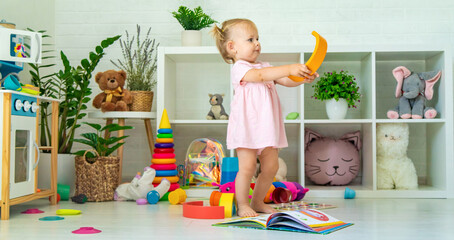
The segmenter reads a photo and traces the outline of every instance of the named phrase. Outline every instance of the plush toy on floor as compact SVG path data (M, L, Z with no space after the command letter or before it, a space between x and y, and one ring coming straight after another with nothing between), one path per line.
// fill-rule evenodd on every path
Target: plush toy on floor
M206 118L208 120L214 120L212 119L219 120L228 120L228 114L226 113L224 108L222 104L223 102L223 98L224 94L209 94L210 100L211 108Z
M99 87L103 92L99 93L93 100L93 106L98 109L100 108L102 112L111 111L129 111L128 104L132 104L132 96L130 92L124 88L126 77L126 72L122 70L118 71L112 70L108 70L104 72L98 72L95 77L96 84L98 82Z
M435 84L439 79L442 73L437 71L416 73L411 71L405 67L399 66L393 70L393 74L397 82L395 96L400 100L396 108L387 112L387 118L394 119L400 118L405 119L420 119L424 118L431 119L436 117L437 112L434 108L426 106L426 100L431 100L433 96L433 88Z
M377 124L377 185L378 189L417 189L418 185L416 171L413 162L407 156L407 149L409 141L409 126L405 123L386 123L386 124Z
M116 200L122 201L131 200L136 200L142 198L146 198L149 191L155 190L159 193L161 197L169 190L170 186L170 182L164 178L158 186L154 187L152 183L155 177L156 173L155 169L149 167L145 167L143 175L141 177L138 173L130 183L126 183L119 185L115 191L114 198Z

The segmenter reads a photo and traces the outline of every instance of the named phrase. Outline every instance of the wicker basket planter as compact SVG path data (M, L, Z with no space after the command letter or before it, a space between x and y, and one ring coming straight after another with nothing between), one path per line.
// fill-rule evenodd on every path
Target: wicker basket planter
M130 111L149 112L151 111L154 93L153 91L131 91L133 98L133 102L130 107Z
M119 179L120 159L119 157L101 157L99 156L93 159L86 159L85 155L83 156L77 156L75 159L76 181L76 195L83 194L87 195L87 201L97 202L114 200L114 194L115 190L118 186ZM93 163L86 161L88 160L94 160ZM89 150L95 152L97 151Z

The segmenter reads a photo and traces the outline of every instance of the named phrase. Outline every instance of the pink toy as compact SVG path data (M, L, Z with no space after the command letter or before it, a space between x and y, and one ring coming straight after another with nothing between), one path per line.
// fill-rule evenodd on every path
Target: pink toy
M152 158L160 159L175 158L175 154L173 153L156 153L152 155Z
M297 197L299 190L292 182L282 182L286 187L292 194L292 198L291 201L295 201Z
M43 213L45 212L38 209L34 208L36 209L27 209L27 210L20 213L24 214L38 214Z
M316 184L323 185L345 185L351 182L357 175L360 169L360 162L359 151L361 148L360 132L358 131L352 133L348 133L337 139L322 136L322 135L310 129L306 128L305 133L305 172L309 179Z
M72 231L72 233L77 234L93 234L103 232L100 230L96 229L92 227L80 227L82 228Z
M147 199L141 198L139 199L137 199L136 202L137 205L146 205L148 203Z
M299 201L303 199L305 195L309 190L308 188L304 188L303 186L296 182L292 182L298 190L299 190L296 198L295 201Z
M219 187L219 191L222 193L235 193L235 182L229 182L221 185L217 183L213 182L212 184L213 186L217 186Z

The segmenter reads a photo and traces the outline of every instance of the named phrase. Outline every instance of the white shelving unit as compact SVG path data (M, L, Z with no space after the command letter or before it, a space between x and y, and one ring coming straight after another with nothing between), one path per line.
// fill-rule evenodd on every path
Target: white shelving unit
M317 71L320 75L328 71L345 69L356 77L363 97L357 109L349 109L346 119L333 121L327 118L324 102L312 99L313 90L310 84L294 88L277 86L283 110L284 117L291 112L300 112L300 120L285 120L286 129L289 147L281 151L280 155L288 165L288 180L297 181L311 189L310 195L314 197L343 197L345 186L316 186L304 176L304 129L308 127L322 134L337 137L347 132L357 130L361 131L363 146L361 150L362 168L357 178L348 187L354 189L358 198L439 198L454 197L453 130L453 111L452 58L450 50L433 46L406 46L373 46L367 47L345 46L329 46L328 52L322 67ZM183 163L187 148L192 140L201 137L210 137L215 138L225 145L227 121L217 120L206 120L206 115L210 109L208 93L225 93L223 106L230 113L230 102L233 96L233 91L230 81L230 65L225 63L215 47L208 47L160 47L158 51L157 124L159 125L162 110L166 108L174 131L176 155L179 163ZM392 122L407 122L410 126L410 141L408 155L414 162L417 172L420 186L418 190L405 191L393 190L378 190L376 186L376 124ZM425 119L393 120L385 118L387 110L393 108L399 102L393 95L396 83L392 75L392 69L401 65L417 72L441 70L443 75L434 90L434 98L427 104L436 108L439 113L436 119ZM260 61L268 61L274 66L307 61L312 54L313 46L293 46L295 47L263 48ZM234 155L233 151L226 151L228 155Z

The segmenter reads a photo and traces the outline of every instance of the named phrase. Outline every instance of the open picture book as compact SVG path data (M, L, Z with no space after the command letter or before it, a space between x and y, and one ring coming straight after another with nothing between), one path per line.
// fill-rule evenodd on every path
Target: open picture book
M238 218L214 224L212 226L229 227L252 228L267 230L279 230L286 231L305 232L321 234L327 234L352 225L352 223L346 223L318 210L310 209L303 209L301 210L281 212L253 217Z

